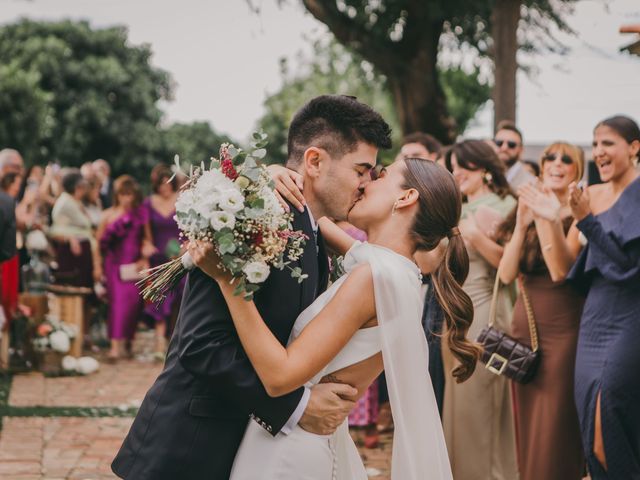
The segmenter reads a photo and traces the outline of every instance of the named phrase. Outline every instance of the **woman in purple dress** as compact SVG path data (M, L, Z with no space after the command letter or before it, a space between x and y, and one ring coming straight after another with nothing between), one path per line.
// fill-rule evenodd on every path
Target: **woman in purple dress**
M143 304L136 282L139 276L138 272L148 267L148 258L153 252L148 226L146 209L141 205L142 196L137 182L131 176L123 175L114 181L114 203L112 207L104 211L97 235L104 260L104 274L106 282L109 311L108 325L111 344L109 359L114 361L123 356L125 348L130 352L130 346L134 336L137 322L142 310Z
M152 169L151 176L152 195L145 199L144 204L149 222L153 242L156 252L150 257L150 264L153 268L180 254L179 230L175 220L175 205L178 194L178 180L173 175L170 167L164 164L159 164ZM163 303L157 305L152 303L147 305L144 312L155 321L156 338L155 357L159 360L163 360L166 352L166 336L171 334L172 319L181 299L184 279L178 286L168 293Z

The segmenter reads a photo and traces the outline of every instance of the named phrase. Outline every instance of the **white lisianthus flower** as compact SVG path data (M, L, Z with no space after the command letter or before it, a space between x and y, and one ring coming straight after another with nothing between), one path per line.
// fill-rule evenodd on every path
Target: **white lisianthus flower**
M75 371L77 367L78 362L76 358L72 356L68 355L67 355L62 358L61 364L63 370L68 371Z
M250 283L263 283L268 277L270 273L269 267L266 263L259 261L254 261L246 264L242 269Z
M76 371L81 374L86 375L94 372L99 369L99 362L95 359L88 356L83 356L85 357L80 357L77 361Z
M235 188L231 188L222 192L219 202L219 207L227 212L236 213L244 208L244 197L240 191Z
M63 353L67 353L70 348L70 340L68 335L62 330L57 331L53 332L49 335L49 341L52 349L58 352Z
M226 211L216 211L211 214L210 219L210 225L216 232L226 227L232 229L235 225L236 220L234 215Z

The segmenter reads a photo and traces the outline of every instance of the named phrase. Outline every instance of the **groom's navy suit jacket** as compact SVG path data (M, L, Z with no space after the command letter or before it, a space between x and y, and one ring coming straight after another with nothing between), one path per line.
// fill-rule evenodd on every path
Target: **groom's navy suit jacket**
M224 299L215 281L197 268L189 273L175 331L171 340L164 369L147 394L128 434L112 465L113 472L128 480L228 480L233 460L251 415L273 436L280 431L297 407L303 393L301 388L285 396L274 398L268 396L242 348ZM274 270L255 297L257 307L268 326L282 344L286 343L297 316L326 288L328 277L328 264L322 240L316 246L309 216L292 208L294 229L301 230L309 237L299 264L309 277L301 283L291 277L289 270Z

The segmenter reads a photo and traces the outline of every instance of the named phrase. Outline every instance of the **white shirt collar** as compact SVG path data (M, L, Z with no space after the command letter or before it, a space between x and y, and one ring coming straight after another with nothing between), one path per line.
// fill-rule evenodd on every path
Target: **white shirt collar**
M310 221L312 229L315 232L317 232L318 228L317 222L316 222L314 217L311 211L308 206L307 206L306 210L308 214Z

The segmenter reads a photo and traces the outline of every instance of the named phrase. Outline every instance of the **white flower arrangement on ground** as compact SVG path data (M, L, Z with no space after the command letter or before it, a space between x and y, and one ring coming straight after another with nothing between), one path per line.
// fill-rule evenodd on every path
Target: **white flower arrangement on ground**
M289 265L301 257L306 236L301 232L292 230L291 215L286 213L275 196L273 182L261 161L266 154L267 134L254 132L250 150L246 151L225 143L220 150L219 160L213 158L208 169L202 164L188 173L188 181L181 191L176 202L176 220L183 239L187 241L201 240L211 242L220 258L222 268L229 272L236 283L235 294L250 299L268 277L272 267L280 269L289 268L293 277L301 281L306 278L299 267L293 268ZM144 298L155 303L162 301L166 295L194 265L189 253L147 271L148 276L139 282ZM180 170L179 160L176 155L176 168Z
M36 328L36 334L33 340L33 346L36 351L43 352L49 349L61 353L67 353L70 349L72 339L75 338L78 332L76 327L61 321L56 317L52 315L47 315L46 320Z

